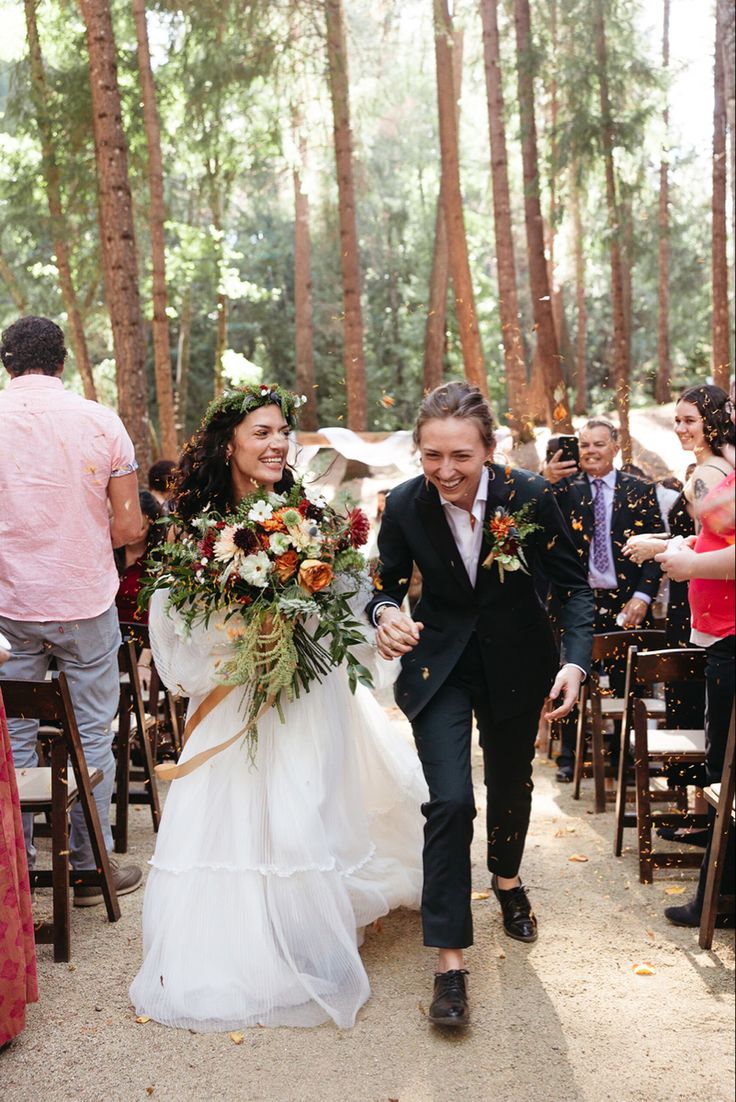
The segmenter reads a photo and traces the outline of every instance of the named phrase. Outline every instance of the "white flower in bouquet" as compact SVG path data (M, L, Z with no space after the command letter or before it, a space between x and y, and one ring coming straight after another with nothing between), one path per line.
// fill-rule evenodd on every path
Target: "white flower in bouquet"
M324 508L327 503L325 497L319 489L307 483L302 483L302 492L304 496L311 504L320 508Z
M270 535L269 540L270 549L275 555L279 556L283 554L291 548L293 542L290 536L284 533L277 532Z
M240 577L248 584L264 588L268 583L268 576L271 570L271 563L267 555L263 550L244 558L238 569Z
M249 520L258 522L270 519L273 513L273 505L269 502L262 500L257 500L251 507L248 512L247 516Z

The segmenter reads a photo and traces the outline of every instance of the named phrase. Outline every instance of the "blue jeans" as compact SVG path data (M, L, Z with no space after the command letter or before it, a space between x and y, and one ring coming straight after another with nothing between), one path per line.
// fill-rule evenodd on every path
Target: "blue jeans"
M95 618L64 622L22 622L0 616L0 632L6 635L12 647L11 657L0 669L0 679L44 680L53 656L58 670L64 672L68 682L83 751L89 771L100 770L104 778L93 790L105 845L109 852L112 848L110 809L115 776L115 760L112 750L113 736L111 725L117 710L119 697L118 650L122 638L115 604ZM15 768L32 767L38 764L36 745L38 724L35 720L9 719L8 724ZM96 865L81 806L78 802L72 809L70 819L70 861L74 869L93 869ZM24 814L23 819L29 867L33 867L36 851L33 845L33 814Z

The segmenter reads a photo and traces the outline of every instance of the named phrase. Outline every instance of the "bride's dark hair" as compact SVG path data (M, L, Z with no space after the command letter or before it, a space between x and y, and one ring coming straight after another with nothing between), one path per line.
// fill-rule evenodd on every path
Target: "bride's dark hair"
M220 513L225 513L232 508L232 483L230 467L227 461L227 448L232 440L235 429L251 410L225 408L212 414L186 444L173 477L173 496L171 511L187 523L207 506ZM276 494L288 491L294 484L294 477L290 468L286 467L281 480L274 487Z

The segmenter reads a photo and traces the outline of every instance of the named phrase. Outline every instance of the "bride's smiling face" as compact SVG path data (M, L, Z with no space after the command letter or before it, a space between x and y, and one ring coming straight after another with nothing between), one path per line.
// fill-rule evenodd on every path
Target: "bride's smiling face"
M419 441L419 451L425 477L433 484L444 499L462 508L471 509L475 498L484 464L492 458L492 450L484 442L479 424L474 417L445 417L428 419L422 426Z
M282 479L287 456L289 428L278 405L268 404L249 413L236 427L225 455L229 459L235 500L239 500L260 485L270 490Z

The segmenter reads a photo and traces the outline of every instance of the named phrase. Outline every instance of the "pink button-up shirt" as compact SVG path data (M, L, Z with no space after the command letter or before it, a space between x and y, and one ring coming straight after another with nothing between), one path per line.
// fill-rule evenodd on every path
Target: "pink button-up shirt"
M136 470L133 444L115 411L66 391L59 377L24 375L12 379L0 396L0 615L18 621L66 621L96 617L112 605L119 584L111 544L106 491L111 478Z

